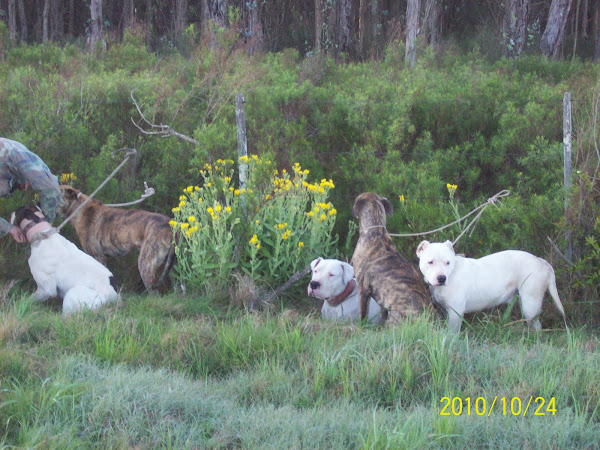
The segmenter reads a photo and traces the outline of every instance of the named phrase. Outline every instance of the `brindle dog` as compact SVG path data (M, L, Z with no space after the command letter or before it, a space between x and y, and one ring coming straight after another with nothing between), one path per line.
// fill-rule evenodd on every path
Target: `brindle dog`
M135 249L139 250L138 267L142 280L148 292L153 293L166 291L170 284L168 274L173 265L175 257L173 233L167 216L137 209L126 210L107 206L95 198L91 198L70 220L79 238L83 250L106 266L106 257L122 256ZM60 185L63 201L58 212L67 218L89 197L80 191L67 185Z
M388 311L388 320L393 323L399 323L406 317L422 313L426 309L431 308L431 298L420 276L411 263L398 252L386 230L386 214L391 216L393 211L391 203L387 199L376 194L367 192L361 194L356 198L353 210L353 216L359 219L360 236L352 260L359 289L360 318L364 319L367 314L369 297L372 297L380 306Z

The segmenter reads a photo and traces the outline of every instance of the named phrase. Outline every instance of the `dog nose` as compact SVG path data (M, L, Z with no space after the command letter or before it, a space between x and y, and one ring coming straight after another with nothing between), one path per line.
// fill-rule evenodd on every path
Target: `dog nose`
M310 284L311 289L315 290L319 288L320 287L320 283L316 281L311 281Z
M446 280L447 279L445 275L439 275L437 278L439 285L444 285Z

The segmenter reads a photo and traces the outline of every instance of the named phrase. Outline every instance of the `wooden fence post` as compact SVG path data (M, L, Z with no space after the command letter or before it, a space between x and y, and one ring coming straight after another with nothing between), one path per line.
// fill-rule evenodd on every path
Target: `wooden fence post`
M245 100L243 94L239 93L236 97L236 105L235 109L236 113L237 137L238 153L239 177L239 190L246 189L248 173L248 165L247 161L241 161L239 158L246 156L247 158L247 141L246 134L245 111L244 106ZM245 203L245 198L244 194L241 194L241 202L244 216L248 215L247 214Z
M564 202L566 223L565 239L566 243L566 249L565 256L571 263L573 259L573 240L571 226L568 209L569 196L571 185L572 163L572 125L571 102L571 92L568 91L564 93L563 104L563 137L564 159L564 180L565 198Z

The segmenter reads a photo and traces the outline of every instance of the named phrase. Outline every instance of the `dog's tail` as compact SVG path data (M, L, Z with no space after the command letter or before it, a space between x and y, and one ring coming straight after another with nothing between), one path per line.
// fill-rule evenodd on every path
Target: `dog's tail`
M566 317L562 303L561 303L556 284L556 279L554 271L551 265L546 261L545 261L549 268L550 274L548 281L548 290L553 300L556 307L560 312L564 318Z

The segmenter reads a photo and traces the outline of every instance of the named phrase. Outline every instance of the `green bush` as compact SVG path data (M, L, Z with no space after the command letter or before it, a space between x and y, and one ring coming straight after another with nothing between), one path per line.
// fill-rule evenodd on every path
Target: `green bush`
M233 160L217 160L215 165L206 164L201 172L204 182L202 186L189 186L184 189L178 206L172 208L175 217L171 224L178 236L176 272L181 281L196 290L220 293L231 284L232 273L241 271L258 284L276 285L285 281L293 274L307 266L310 260L318 256L335 254L336 240L332 233L337 211L327 199L329 192L334 186L332 181L324 179L319 183L310 184L307 180L309 171L295 164L291 174L284 169L279 173L270 161L255 156L240 158L240 162L248 165L246 187L236 187L234 181Z

